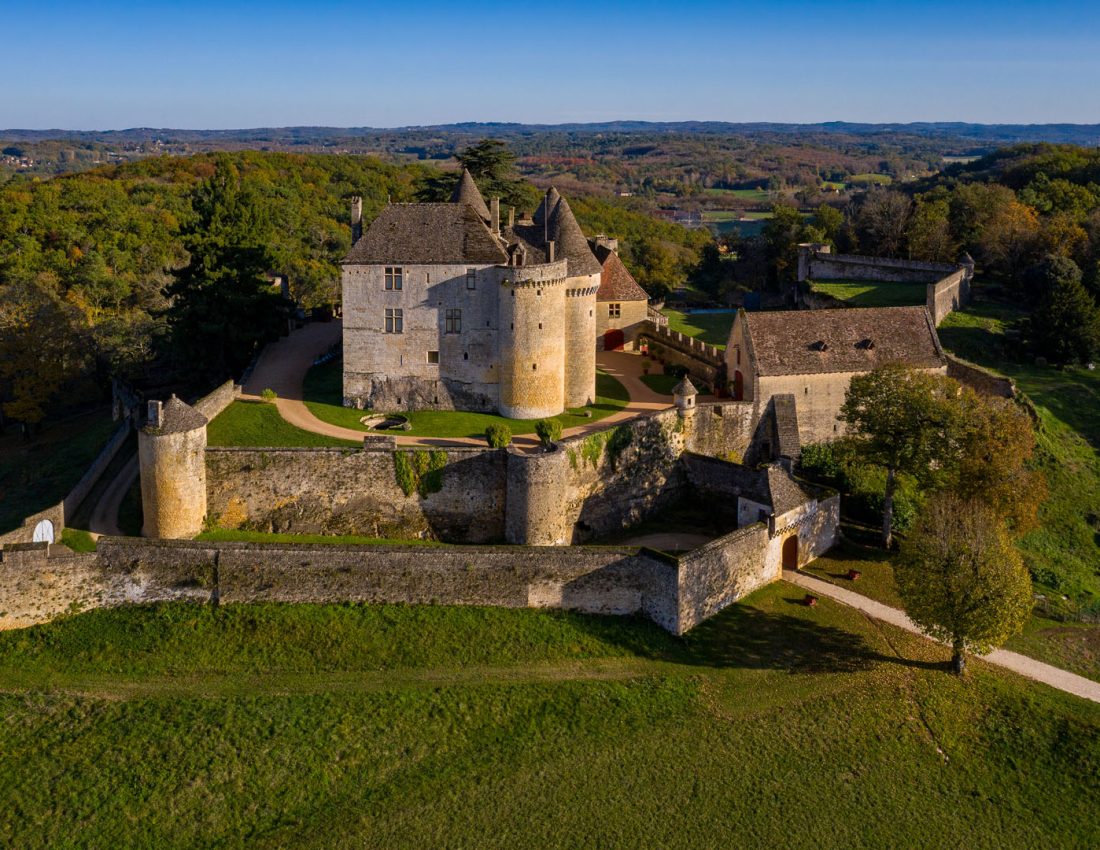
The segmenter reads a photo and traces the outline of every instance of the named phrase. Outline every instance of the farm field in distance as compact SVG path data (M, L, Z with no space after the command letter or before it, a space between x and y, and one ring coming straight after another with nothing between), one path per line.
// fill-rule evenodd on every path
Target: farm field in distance
M1092 846L1100 839L1100 783L1088 780L1100 771L1100 708L977 663L962 682L944 672L945 650L830 602L808 609L790 584L762 589L679 640L646 622L536 610L352 605L227 605L217 609L185 603L94 611L0 637L0 732L3 736L0 838L8 846L212 846L243 835L253 847L586 846L635 847L641 833L655 846L713 847L717 844L799 847L984 846L995 833L999 847Z

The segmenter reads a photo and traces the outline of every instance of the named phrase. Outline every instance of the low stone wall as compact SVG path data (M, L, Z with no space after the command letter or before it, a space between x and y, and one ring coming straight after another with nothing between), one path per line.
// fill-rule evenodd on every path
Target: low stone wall
M950 355L945 355L947 362L947 374L962 384L970 387L980 394L1004 398L1015 398L1017 394L1015 385L1011 379L996 375L982 368Z
M779 578L779 574L773 569L769 570L767 560L768 531L765 523L757 523L728 534L679 558L677 620L680 634L687 631L749 593Z
M51 620L68 612L103 605L103 593L111 583L94 554L70 554L66 548L41 544L6 544L0 554L0 630L25 627Z
M811 253L805 266L805 278L822 280L837 279L929 283L936 281L959 270L960 266L955 264L927 262L857 255L838 254L816 251Z
M504 540L506 453L500 449L456 448L435 451L410 449L272 448L206 448L207 506L209 520L219 527L295 533L353 534L400 538L430 537L455 542L474 543ZM409 471L436 458L442 469L419 476L422 491L405 492L398 480L398 457ZM419 481L415 472L411 481L414 487Z
M0 536L0 546L7 548L11 544L32 543L34 531L39 522L46 520L52 524L54 533L55 541L60 539L61 532L65 526L65 502L63 501L25 518L19 527Z
M926 295L926 306L933 317L934 323L937 327L946 316L969 302L970 288L970 274L968 269L961 267L956 271L937 281L928 285Z
M714 386L725 386L725 362L722 353L714 346L703 343L697 339L655 324L650 319L640 324L637 336L638 342L647 344L650 356L669 366L686 368L693 379L700 383L700 389L705 391Z
M230 404L241 396L242 386L229 379L207 395L195 402L192 406L210 421L226 409Z

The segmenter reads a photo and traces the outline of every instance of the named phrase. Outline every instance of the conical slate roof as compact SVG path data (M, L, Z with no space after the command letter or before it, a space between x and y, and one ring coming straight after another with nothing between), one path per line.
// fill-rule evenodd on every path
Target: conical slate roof
M551 186L545 194L543 200L533 215L532 219L536 224L541 225L551 217L561 197L555 187Z
M145 430L149 433L156 435L179 433L194 430L205 426L208 421L206 417L193 407L187 404L173 394L168 401L163 404L161 414L161 423L159 427L147 426Z
M463 169L463 173L459 182L456 186L451 198L451 203L467 203L484 221L489 222L491 217L490 212L473 178L468 169Z
M560 197L553 209L549 223L549 238L556 242L556 256L568 259L569 276L599 274L603 267L593 254L588 242L575 218L567 201ZM547 200L551 199L548 192Z
M698 391L686 374L673 390L674 395L684 396L697 395Z

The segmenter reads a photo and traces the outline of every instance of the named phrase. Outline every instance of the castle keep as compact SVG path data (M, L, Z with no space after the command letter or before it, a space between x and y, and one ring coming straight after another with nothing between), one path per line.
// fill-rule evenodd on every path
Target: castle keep
M522 419L548 417L595 401L596 295L603 271L566 200L550 188L531 220L501 223L498 199L488 207L469 173L465 171L449 203L390 204L355 242L342 265L344 394L345 405L382 410L453 409L493 412ZM353 228L359 228L358 205L353 207Z

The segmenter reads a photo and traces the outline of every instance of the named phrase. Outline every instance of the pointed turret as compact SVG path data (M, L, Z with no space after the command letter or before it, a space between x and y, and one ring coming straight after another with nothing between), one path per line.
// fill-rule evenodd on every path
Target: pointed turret
M549 239L555 241L557 256L568 260L570 276L601 274L602 266L593 253L587 239L584 235L566 200L559 197L551 215L549 223Z
M546 192L542 201L533 216L534 223L541 226L551 218L556 207L561 198L555 187L551 186Z
M463 173L451 197L451 203L466 203L488 224L491 219L490 212L473 178L468 169L463 169Z

